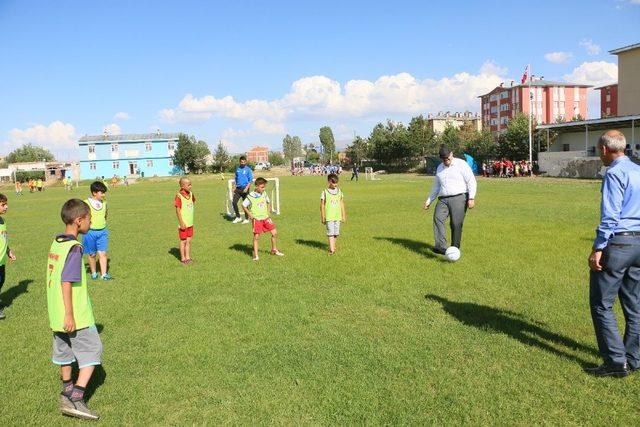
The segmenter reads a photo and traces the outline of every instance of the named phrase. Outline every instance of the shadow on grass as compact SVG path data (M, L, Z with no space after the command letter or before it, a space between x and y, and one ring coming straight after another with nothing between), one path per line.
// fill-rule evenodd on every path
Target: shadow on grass
M235 250L251 256L253 256L253 249L252 245L246 244L234 244L229 247L229 249Z
M322 249L324 251L328 251L329 248L327 243L322 242L313 240L297 239L295 241L297 244L307 246L318 249Z
M523 315L505 310L468 302L457 302L432 294L426 294L425 299L439 302L447 313L463 324L481 329L505 334L527 345L547 351L555 355L569 359L583 366L592 366L593 363L552 345L562 346L568 349L598 356L598 352L592 347L581 344L570 338L544 329L541 323L528 321Z
M17 285L7 289L4 293L0 294L1 305L5 307L9 307L16 298L23 294L28 292L28 285L34 281L31 279L27 279L19 282Z
M388 241L395 244L400 246L417 254L429 258L434 258L439 259L444 262L444 259L438 256L433 252L434 248L433 246L425 242L403 238L387 237L374 237L374 239Z
M223 219L228 222L232 222L235 218L235 214L234 214L231 216L230 216L225 212L220 214L222 218Z
M178 260L181 261L181 257L179 248L176 248L174 247L169 249L168 253L173 256Z
M103 385L106 380L107 374L105 370L102 365L96 365L90 380L86 388L84 396L86 401L89 401L98 388ZM72 378L76 381L78 374L78 369L77 364L74 363L72 366Z

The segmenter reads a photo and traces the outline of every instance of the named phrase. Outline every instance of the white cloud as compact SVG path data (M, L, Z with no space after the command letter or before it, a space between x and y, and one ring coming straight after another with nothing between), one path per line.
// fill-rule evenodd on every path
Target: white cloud
M569 52L564 52L558 51L556 52L551 52L544 55L545 59L550 62L556 64L568 63L568 62L572 60L573 56L573 54Z
M292 83L290 90L279 98L271 100L252 100L241 102L228 95L221 98L209 95L198 98L189 93L180 101L177 107L160 110L157 116L168 123L203 121L216 117L241 121L251 125L251 129L240 131L231 128L224 131L224 137L244 137L250 133L279 134L285 133L285 123L289 120L315 118L341 118L377 117L381 119L400 114L423 114L431 111L446 110L478 110L477 96L487 92L504 81L508 69L498 66L494 61L486 61L476 74L463 72L437 79L419 79L408 73L382 76L375 80L349 80L343 84L322 75L304 77Z
M601 50L601 49L600 45L596 44L590 39L584 39L580 42L580 46L581 46L586 50L587 54L592 56L600 54Z
M132 117L126 112L118 112L114 115L114 119L117 120L128 120Z
M614 63L603 61L596 61L592 62L585 62L573 69L572 73L564 75L564 80L569 82L583 84L598 86L616 82L618 77L618 66Z
M73 125L59 121L55 121L47 125L37 124L25 129L14 128L8 132L8 139L2 143L3 149L7 151L12 150L26 143L30 143L44 147L51 150L63 150L76 148L77 144L77 139L75 135L75 129Z
M111 135L119 135L121 134L121 130L120 126L114 123L109 124L104 126L104 131Z

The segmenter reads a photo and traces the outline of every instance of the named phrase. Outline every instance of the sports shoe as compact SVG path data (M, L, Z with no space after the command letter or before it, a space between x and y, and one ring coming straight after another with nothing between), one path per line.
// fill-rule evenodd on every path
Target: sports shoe
M284 256L284 253L283 253L278 250L272 250L271 253L273 255L280 256Z
M94 273L92 273L91 276L92 279L97 279L98 277L98 273L96 272Z
M231 222L235 224L238 223L242 222L242 219L239 217L237 217Z
M622 365L615 365L604 363L597 367L587 368L586 367L584 371L589 374L599 377L610 376L619 378L628 376L630 373L629 369L626 363Z
M59 396L59 410L63 413L65 413L65 411L70 411L75 409L75 407L69 397L61 393Z
M259 257L257 256L253 258L253 261L259 261Z
M84 401L85 400L73 401L65 396L61 395L60 402L60 409L63 414L86 420L98 420L100 417L96 412L89 409ZM68 402L63 403L63 396Z
M107 273L105 275L104 273L101 277L102 280L112 280L113 278L114 277Z
M5 315L2 307L0 307L0 320L5 319L6 317L6 315Z
M242 222L242 224L248 224L250 221L248 219L244 219Z

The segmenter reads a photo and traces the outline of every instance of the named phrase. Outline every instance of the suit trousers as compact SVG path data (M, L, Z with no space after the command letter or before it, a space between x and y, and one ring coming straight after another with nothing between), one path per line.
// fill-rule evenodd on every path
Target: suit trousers
M439 198L435 208L433 221L435 242L434 249L439 252L444 252L448 247L447 242L445 225L446 221L450 216L451 241L451 245L460 248L464 218L466 213L468 196L467 194L461 194L459 195Z

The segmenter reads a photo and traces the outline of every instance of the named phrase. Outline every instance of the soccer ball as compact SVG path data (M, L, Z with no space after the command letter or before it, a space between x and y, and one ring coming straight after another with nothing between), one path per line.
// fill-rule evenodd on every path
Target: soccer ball
M457 261L461 256L461 252L460 251L457 247L453 246L450 247L445 250L445 257L446 257L448 261L453 262Z

